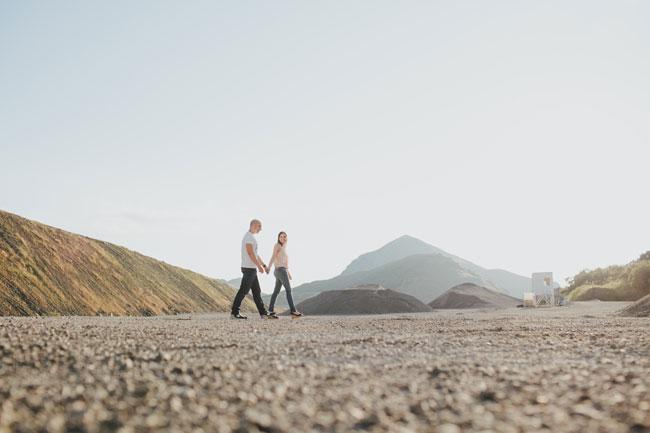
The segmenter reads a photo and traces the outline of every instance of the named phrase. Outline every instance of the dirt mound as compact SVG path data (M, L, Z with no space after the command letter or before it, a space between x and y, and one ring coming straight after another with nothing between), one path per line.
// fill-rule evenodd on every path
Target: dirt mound
M620 311L620 315L630 317L650 317L650 294L649 294L635 302L629 306Z
M472 283L466 283L451 288L427 305L434 309L461 309L484 308L505 308L517 306L522 302L518 299L477 285Z
M432 309L416 298L378 285L363 285L347 289L326 291L319 294L300 303L296 306L298 310L308 315L339 315L374 314L428 312Z

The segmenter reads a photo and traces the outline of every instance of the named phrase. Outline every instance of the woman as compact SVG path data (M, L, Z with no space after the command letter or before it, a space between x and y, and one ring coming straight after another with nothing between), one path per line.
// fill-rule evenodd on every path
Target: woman
M275 263L274 275L276 279L275 288L270 300L269 309L269 314L274 315L274 304L283 284L284 286L288 304L291 311L291 315L297 317L303 316L295 308L292 297L290 281L292 278L288 268L288 257L286 247L288 238L286 232L279 232L277 242L274 246L273 253L266 270L268 274L271 267Z

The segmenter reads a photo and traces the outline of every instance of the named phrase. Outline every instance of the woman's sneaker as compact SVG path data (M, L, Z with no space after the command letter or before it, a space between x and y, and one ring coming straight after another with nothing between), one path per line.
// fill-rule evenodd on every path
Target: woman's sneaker
M297 311L293 311L292 313L291 311L291 315L294 317L302 317L303 315L303 314Z
M275 311L270 311L269 310L268 315L277 317L278 316L277 313L273 312Z
M247 319L247 317L242 315L239 313L235 314L231 314L230 318L233 319Z
M278 319L280 318L276 315L269 313L265 314L267 315L260 315L260 318L263 319Z

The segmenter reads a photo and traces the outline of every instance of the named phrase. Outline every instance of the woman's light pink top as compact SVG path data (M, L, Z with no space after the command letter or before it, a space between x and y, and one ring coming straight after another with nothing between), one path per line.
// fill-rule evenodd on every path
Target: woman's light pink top
M281 267L288 268L288 256L286 250L286 246L281 246L278 250L275 260L275 264L276 268Z

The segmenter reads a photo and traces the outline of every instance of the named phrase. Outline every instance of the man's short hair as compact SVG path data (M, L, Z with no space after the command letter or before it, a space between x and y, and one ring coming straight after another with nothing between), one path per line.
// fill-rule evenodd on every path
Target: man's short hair
M262 225L261 224L261 221L257 219L252 219L250 222L250 223L249 227L253 227L253 225L258 224Z

